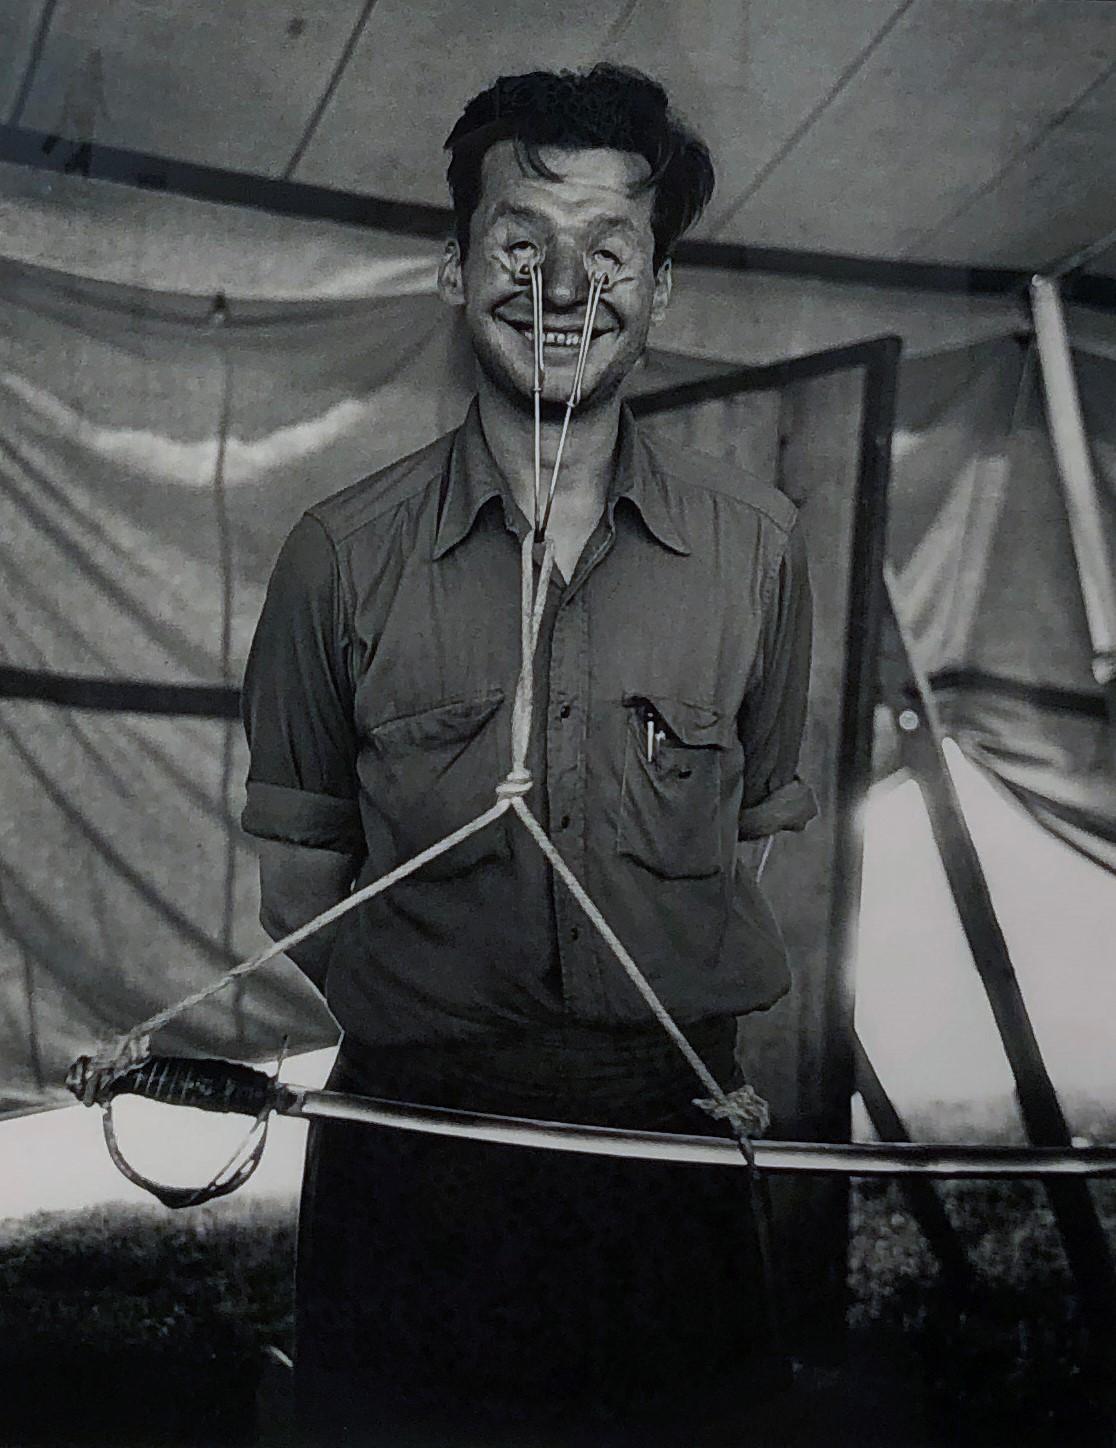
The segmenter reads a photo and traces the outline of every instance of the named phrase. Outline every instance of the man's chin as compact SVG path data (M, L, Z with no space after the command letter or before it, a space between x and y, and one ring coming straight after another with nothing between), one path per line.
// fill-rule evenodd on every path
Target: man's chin
M534 410L534 395L529 383L519 378L504 364L503 359L490 356L480 348L474 348L478 367L492 386L519 411L533 418ZM576 413L581 414L593 412L613 401L627 375L614 376L607 369L604 374L584 389ZM564 395L559 391L548 397L545 392L540 400L540 416L543 422L560 422L564 419L568 404L568 393ZM549 380L549 388L557 387L553 374ZM570 367L570 385L573 379L573 369Z
M591 390L584 391L574 413L576 417L598 412L614 399L619 389L619 383L610 380L607 385L603 381ZM539 414L542 424L561 424L565 419L568 409L568 399L543 397L540 400ZM507 394L514 402L518 410L534 418L534 395L517 390Z
M488 366L478 357L478 364L490 384L521 413L534 419L534 392L526 389L502 369ZM613 401L624 379L605 376L583 392L575 413L581 415L594 412ZM568 396L557 395L548 397L544 394L540 399L539 416L543 423L561 423L565 418L568 406Z

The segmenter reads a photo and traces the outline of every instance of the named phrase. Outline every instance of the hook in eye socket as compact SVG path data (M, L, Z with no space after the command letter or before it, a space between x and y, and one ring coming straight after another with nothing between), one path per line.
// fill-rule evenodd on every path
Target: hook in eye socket
M586 271L591 284L599 278L602 291L607 291L614 283L620 268L620 263L617 259L597 253L593 253L585 258Z
M524 282L529 280L532 269L543 264L543 251L537 244L528 240L521 240L512 243L506 248L517 281Z

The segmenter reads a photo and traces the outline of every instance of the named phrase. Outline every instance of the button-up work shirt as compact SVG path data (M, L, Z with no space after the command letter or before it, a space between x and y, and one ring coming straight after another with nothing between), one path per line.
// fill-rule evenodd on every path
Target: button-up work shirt
M625 408L607 505L569 580L551 579L536 660L529 804L675 1018L683 1023L764 1008L789 986L785 950L771 909L735 853L736 842L803 826L815 812L811 792L796 776L809 673L810 596L797 510L780 492L711 459L648 443ZM528 525L492 459L475 404L458 430L308 511L293 530L276 564L247 667L243 699L251 756L243 828L263 838L351 855L359 888L487 809L511 762L511 713L519 667L520 545ZM343 919L330 954L325 995L345 1032L368 1043L465 1039L572 1019L592 1024L648 1025L647 1007L517 819L509 814Z

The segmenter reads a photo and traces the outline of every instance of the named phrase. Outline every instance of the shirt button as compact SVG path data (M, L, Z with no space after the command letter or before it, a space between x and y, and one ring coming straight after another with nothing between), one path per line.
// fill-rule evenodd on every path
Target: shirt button
M561 705L558 711L559 718L563 719L567 719L570 715L572 711L572 706L567 702Z
M580 934L580 928L576 925L571 927L569 934L572 941L578 941Z
M568 829L571 823L571 818L569 814L563 814L559 822L559 828L563 830Z

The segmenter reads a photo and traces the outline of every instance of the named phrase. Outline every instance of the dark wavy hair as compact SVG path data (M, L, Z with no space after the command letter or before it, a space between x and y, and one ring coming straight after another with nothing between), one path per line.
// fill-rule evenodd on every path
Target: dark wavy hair
M601 62L586 71L536 72L502 78L470 100L444 143L450 154L447 177L453 203L456 237L464 255L468 248L470 220L480 200L482 161L487 150L501 140L513 140L524 165L548 180L561 179L539 158L540 147L568 149L603 148L640 154L651 168L640 189L655 189L652 217L655 269L669 256L677 240L700 216L714 189L714 169L707 146L672 114L664 87L637 70Z

